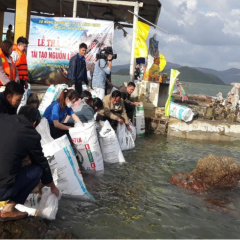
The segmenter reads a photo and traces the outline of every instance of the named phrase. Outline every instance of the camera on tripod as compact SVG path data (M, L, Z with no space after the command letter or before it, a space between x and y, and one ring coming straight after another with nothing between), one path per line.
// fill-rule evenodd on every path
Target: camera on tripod
M107 47L103 48L98 54L96 54L97 61L99 59L103 59L107 60L108 56L108 55L112 55L112 59L111 60L115 59L117 58L117 54L113 54L113 50L112 47Z

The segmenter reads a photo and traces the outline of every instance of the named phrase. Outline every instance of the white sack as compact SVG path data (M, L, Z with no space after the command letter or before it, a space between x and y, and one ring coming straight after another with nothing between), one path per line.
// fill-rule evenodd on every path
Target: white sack
M88 123L84 123L84 125L79 127L75 127L70 129L69 132L73 142L76 146L77 150L79 151L83 158L82 167L86 170L100 171L104 170L103 158L98 140L95 123L96 122L92 121Z
M45 157L47 157L51 170L53 178L55 184L61 192L63 194L78 196L81 196L85 198L94 199L88 192L83 181L82 175L75 156L74 152L68 139L67 135L64 135L63 137L56 139L52 142L42 146Z
M137 136L145 136L145 121L144 110L143 105L142 105L135 107L134 118L134 124L136 127Z
M45 94L42 100L38 109L41 115L43 115L47 107L54 101L59 97L63 89L69 87L65 84L59 84L55 86L54 85L50 85Z
M125 124L122 124L122 126L119 122L117 128L117 136L119 143L120 146L122 151L124 150L128 150L134 148L135 146L135 145L131 132L127 129Z
M109 121L106 120L104 123L102 128L100 132L99 131L100 139L100 144L104 161L107 162L112 163L121 162L125 162L125 160L120 147L119 144L117 137L109 122Z
M27 104L27 100L29 96L31 91L31 87L29 83L28 85L28 89L25 89L24 87L24 93L19 106L18 105L17 113L18 113L21 107L26 105Z
M136 139L136 134L137 136L136 128L132 123L130 119L129 120L129 127L130 127L132 132L131 132L134 142Z
M192 121L194 114L192 111L192 109L175 103L173 102L171 102L170 107L170 116L173 117L177 118L186 122Z
M41 135L41 144L42 146L55 140L51 137L50 130L49 126L48 121L46 118L42 118L39 124L36 128L37 132Z

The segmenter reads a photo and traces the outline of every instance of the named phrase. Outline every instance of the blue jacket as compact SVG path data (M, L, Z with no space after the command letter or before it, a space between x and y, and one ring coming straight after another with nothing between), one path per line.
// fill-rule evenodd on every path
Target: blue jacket
M86 85L88 85L87 73L86 64L85 60L82 57L81 59L79 54L77 54L71 58L69 64L68 74L67 77L71 82L72 84L76 84L77 85L82 84L82 81L85 82Z

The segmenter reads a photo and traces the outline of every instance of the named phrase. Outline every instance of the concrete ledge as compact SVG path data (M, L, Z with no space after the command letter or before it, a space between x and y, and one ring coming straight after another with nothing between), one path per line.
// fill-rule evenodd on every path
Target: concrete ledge
M194 120L194 121L190 123L186 123L178 119L172 118L170 118L168 128L168 135L171 136L179 137L189 139L203 140L218 141L233 141L240 140L240 123L228 123L220 121L197 120Z

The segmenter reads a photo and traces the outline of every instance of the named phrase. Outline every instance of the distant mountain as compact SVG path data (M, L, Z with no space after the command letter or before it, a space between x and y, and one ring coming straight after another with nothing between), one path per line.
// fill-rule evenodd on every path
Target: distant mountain
M180 81L189 82L196 82L210 84L224 85L225 83L218 77L214 75L209 73L205 73L198 70L194 68L186 67L187 66L178 68L178 70L180 73L180 75L178 77ZM168 75L170 74L170 70L167 71L169 71Z
M116 72L111 71L113 72L113 75L129 75L129 68L127 69L121 69Z
M168 61L163 71L164 73L165 70L172 69L178 69L182 67L181 65L169 62Z
M204 72L197 69L179 65L178 64L168 63L163 72L170 76L170 69L177 69L181 73L178 77L180 81L187 82L195 82L211 84L224 85L225 83L218 77L214 75L207 72ZM112 72L113 72L113 75L129 75L129 64L127 65L123 65L115 66L115 67Z
M207 68L196 68L199 70L203 72L212 74L218 77L227 84L229 84L233 82L240 82L240 69L235 68L227 69L229 70L219 71Z
M120 70L124 69L128 69L128 74L129 76L129 72L130 64L124 64L126 65L122 65L112 66L112 72L115 73L119 71ZM116 75L120 75L122 74L118 74Z

